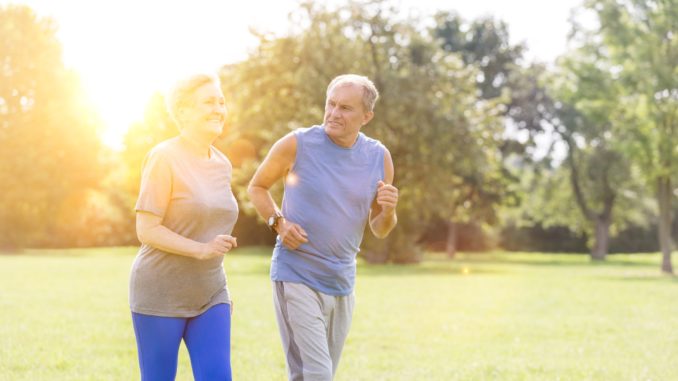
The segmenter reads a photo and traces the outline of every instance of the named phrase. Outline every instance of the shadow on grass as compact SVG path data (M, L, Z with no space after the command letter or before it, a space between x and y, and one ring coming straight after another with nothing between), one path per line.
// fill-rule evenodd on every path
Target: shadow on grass
M665 283L674 284L678 285L678 276L672 275L662 274L658 272L655 274L641 274L614 276L611 275L607 276L599 276L594 278L603 280L614 281L621 281L625 282L629 281L634 282L648 282Z
M366 277L417 276L423 275L432 276L467 276L493 274L499 274L504 272L494 268L490 268L484 265L478 266L470 266L462 264L451 263L442 265L438 264L427 263L408 265L386 264L368 264L362 263L358 265L357 272L359 277L368 276ZM260 276L269 274L270 268L270 262L262 263L248 263L242 266L234 266L230 268L226 265L226 272L230 275Z
M555 254L533 253L501 253L497 254L491 253L480 253L476 254L464 254L455 259L451 259L437 255L431 257L426 259L427 261L438 262L443 262L474 263L505 265L518 265L558 267L638 267L659 268L660 259L649 258L653 254L647 254L648 258L641 258L628 259L620 257L615 258L615 255L608 256L608 259L604 261L594 261L590 259L588 255L578 254Z
M226 266L225 271L228 276L234 275L243 276L256 276L258 277L263 275L267 276L270 272L270 265L266 264L259 265L257 264L250 264L245 267L241 268L237 267L233 268L229 268Z
M358 272L359 276L417 276L421 275L446 276L466 276L495 274L501 274L506 272L493 268L488 268L484 266L469 266L462 263L451 263L443 265L426 263L409 265L385 264L362 264L358 266Z
M514 259L504 260L499 260L491 261L491 263L506 265L513 265L511 264L519 265L556 267L620 267L618 266L627 267L659 267L659 264L649 263L634 261L584 261L578 262L558 260L557 259L545 261L541 260L535 260L533 261L524 259L512 260Z
M459 253L455 259L448 258L444 253L435 252L426 254L423 261L417 264L406 265L388 264L368 264L364 262L359 263L358 272L366 276L381 276L436 275L445 276L456 275L461 276L479 274L496 274L512 272L512 267L519 266L552 267L552 268L639 269L657 270L657 277L640 276L636 277L626 277L613 274L608 278L641 281L656 281L665 279L658 274L661 260L660 254L621 254L608 256L608 260L603 262L592 262L587 254L564 254L509 252ZM228 254L225 263L227 273L247 275L268 275L270 267L271 246L249 246L239 248ZM137 246L123 247L80 248L66 249L27 249L18 253L3 253L0 257L31 257L72 258L110 256L133 257L139 251ZM229 258L242 265L228 268ZM678 255L674 255L674 262L678 260Z
M120 247L103 247L81 248L65 248L43 249L24 249L17 251L0 251L0 257L6 256L9 257L80 257L110 255L122 255L135 256L139 250L139 246L122 246ZM240 248L228 255L243 256L270 257L273 248L261 246L250 246L248 247Z
M50 257L54 258L59 257L88 257L106 255L135 256L139 248L138 246L128 246L126 247L103 247L81 248L33 249L25 249L15 252L4 252L0 253L0 256L23 257Z

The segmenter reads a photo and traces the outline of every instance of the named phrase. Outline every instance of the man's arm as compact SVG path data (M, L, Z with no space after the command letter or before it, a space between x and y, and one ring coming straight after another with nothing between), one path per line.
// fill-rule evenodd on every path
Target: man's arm
M276 182L287 175L295 161L297 144L296 137L290 133L276 142L273 146L264 160L255 173L248 187L248 195L259 215L266 220L275 213L280 211L272 197L269 190ZM298 225L284 218L280 220L276 229L284 245L294 250L303 243L308 242L306 232Z
M394 174L394 165L389 151L385 148L384 163L384 177L383 181L379 181L378 185L377 194L372 204L370 212L370 227L374 235L378 238L385 238L395 226L397 223L397 217L395 209L398 201L398 189L392 185Z

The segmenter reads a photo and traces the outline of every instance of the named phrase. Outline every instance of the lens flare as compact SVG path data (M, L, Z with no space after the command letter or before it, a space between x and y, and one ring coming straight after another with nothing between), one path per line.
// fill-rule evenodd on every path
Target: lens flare
M297 174L293 172L290 171L287 175L285 180L285 184L286 186L290 186L292 187L297 185L299 180L299 178Z

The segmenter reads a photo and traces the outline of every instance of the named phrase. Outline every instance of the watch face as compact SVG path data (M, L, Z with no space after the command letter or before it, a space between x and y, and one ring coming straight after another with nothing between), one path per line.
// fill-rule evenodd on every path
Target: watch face
M278 223L279 219L284 217L278 212L277 211L274 215L270 216L268 220L268 224L269 228L274 229Z

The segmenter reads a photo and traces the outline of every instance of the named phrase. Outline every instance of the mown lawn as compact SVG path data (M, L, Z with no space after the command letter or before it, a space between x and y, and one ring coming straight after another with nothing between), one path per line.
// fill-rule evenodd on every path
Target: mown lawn
M678 380L678 279L659 274L659 255L615 255L605 264L591 264L585 256L493 253L464 255L453 261L431 254L424 263L413 266L359 266L356 313L336 380ZM107 249L31 251L21 255L0 255L0 380L138 380L135 345L127 302L128 273L136 248L111 248ZM225 259L230 288L236 302L233 326L233 367L235 380L285 380L284 364L272 307L268 269L270 248L239 249ZM182 348L177 380L192 380L186 350Z

